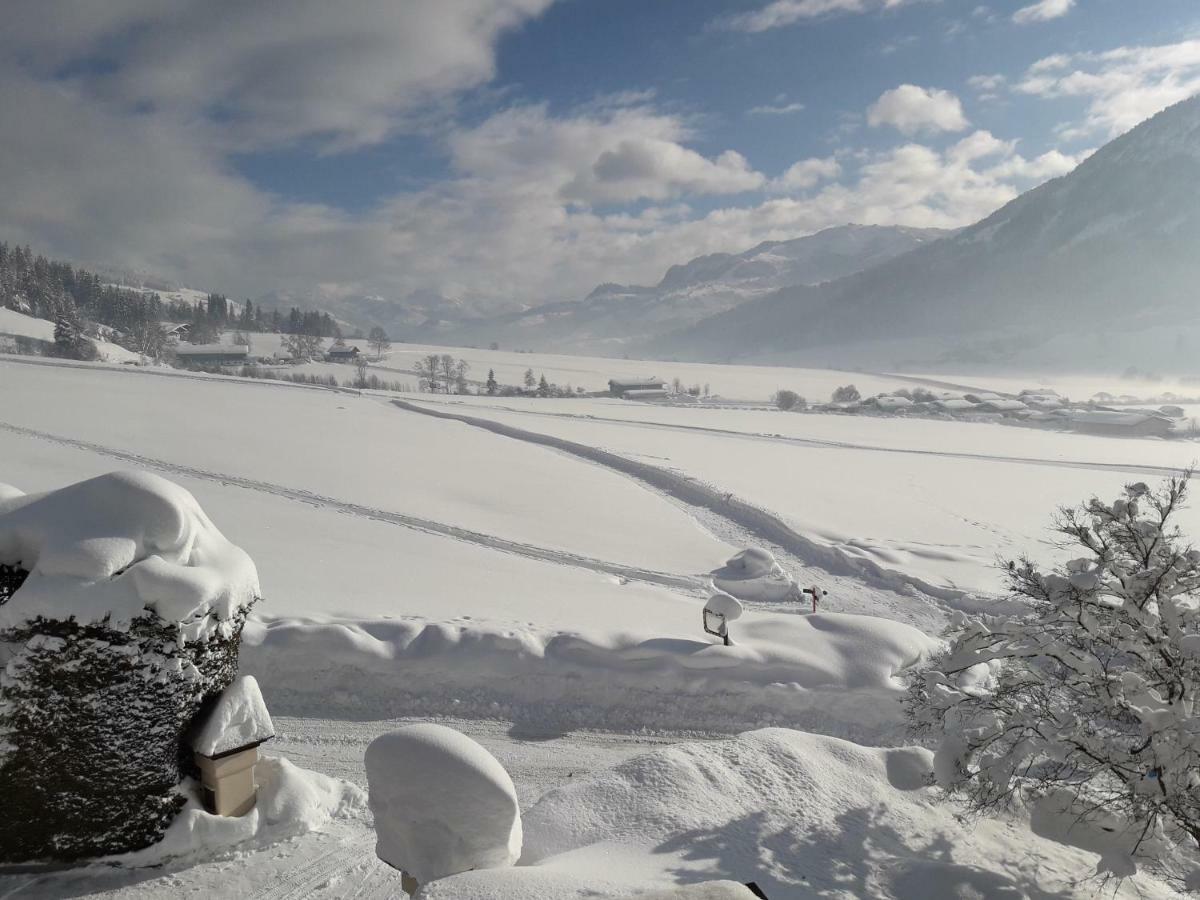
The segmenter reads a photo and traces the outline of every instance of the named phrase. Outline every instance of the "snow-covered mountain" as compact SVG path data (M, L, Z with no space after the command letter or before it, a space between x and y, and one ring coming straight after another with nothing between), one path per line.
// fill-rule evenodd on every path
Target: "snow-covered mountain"
M660 282L653 286L602 284L581 301L555 303L449 328L447 336L462 343L501 342L504 346L607 353L620 351L634 340L690 325L782 288L816 284L856 272L906 253L949 233L936 229L850 225L791 240L765 242L743 252L709 254L670 268Z
M1100 149L1071 173L1033 189L971 227L865 271L816 287L786 288L642 346L641 351L719 360L749 358L891 365L938 362L1019 361L1024 365L1053 354L1075 353L1082 359L1105 351L1128 353L1161 366L1193 364L1189 346L1200 337L1200 307L1195 303L1200 279L1200 96L1167 109Z

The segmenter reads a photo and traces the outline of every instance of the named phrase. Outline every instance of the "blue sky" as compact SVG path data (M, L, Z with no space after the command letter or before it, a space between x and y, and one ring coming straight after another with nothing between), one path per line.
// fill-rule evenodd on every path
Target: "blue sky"
M263 0L134 0L82 6L69 0L15 0L0 45L0 115L28 126L0 137L0 237L85 261L129 266L201 287L254 296L275 289L308 295L364 293L399 299L428 290L498 307L580 297L599 281L654 282L671 263L854 221L951 227L976 220L1031 186L1070 170L1087 152L1169 104L1200 90L1200 10L1194 0L506 0Z

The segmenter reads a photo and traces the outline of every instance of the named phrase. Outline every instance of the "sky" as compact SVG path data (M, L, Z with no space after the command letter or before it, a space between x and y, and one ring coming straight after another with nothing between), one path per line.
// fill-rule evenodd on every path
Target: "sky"
M955 227L978 220L1029 188L1067 172L1105 141L1200 89L1200 4L1192 0L548 0L7 0L0 34L0 239L81 263L119 267L240 298L279 292L299 299L367 295L396 300L437 295L494 309L581 298L601 282L656 283L669 266L708 252L736 251L846 223Z

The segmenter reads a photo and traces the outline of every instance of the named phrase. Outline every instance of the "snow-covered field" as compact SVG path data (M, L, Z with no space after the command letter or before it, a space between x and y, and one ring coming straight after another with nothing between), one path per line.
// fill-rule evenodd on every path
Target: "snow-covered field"
M1151 480L1188 466L1196 456L1194 443L1094 437L1021 428L1000 424L823 415L746 410L676 409L602 400L561 403L523 399L423 398L411 402L423 409L462 414L602 449L704 482L722 492L778 514L800 534L846 558L863 560L932 585L965 592L993 592L1000 588L997 558L1052 554L1048 519L1057 506L1074 504L1097 492L1107 496L1131 480ZM1192 532L1200 525L1200 510L1184 513Z
M685 731L716 737L771 724L889 747L903 741L898 673L929 651L948 612L985 603L998 584L992 561L1024 551L1044 557L1052 508L1190 463L1192 443L1094 438L987 424L782 413L767 409L668 408L608 400L496 399L370 394L128 368L37 363L0 358L0 480L33 493L117 469L146 468L187 487L226 536L256 560L265 598L247 631L241 669L258 677L281 734L273 749L301 765L362 784L361 750L397 716L458 716L512 771L530 823L525 858L538 872L492 880L463 876L440 883L428 897L573 896L589 882L613 895L705 877L760 881L771 897L866 896L1091 896L1093 856L1031 833L1019 819L966 829L917 777L928 767L922 752L873 750L787 730L657 752L609 774L606 767ZM395 879L372 856L369 821L361 811L332 819L315 833L199 864L172 864L165 871L16 876L0 885L22 896L59 896L106 889L127 895L395 896ZM477 376L517 381L528 365L553 380L600 389L608 377L641 373L711 384L712 390L760 402L781 386L819 397L850 379L842 372L711 366L646 371L643 363L462 350ZM750 545L766 546L798 581L830 590L818 615L794 600L750 600L727 648L700 629L709 573ZM854 374L864 393L912 382ZM400 369L425 348L402 347L383 364ZM1152 881L1120 887L1120 894L1164 895ZM696 769L727 773L714 781L694 782ZM627 826L604 811L631 810Z

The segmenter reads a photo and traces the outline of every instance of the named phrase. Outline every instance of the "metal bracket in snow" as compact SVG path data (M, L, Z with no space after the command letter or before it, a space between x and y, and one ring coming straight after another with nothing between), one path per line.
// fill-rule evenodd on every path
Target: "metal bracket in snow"
M725 614L711 610L706 607L703 611L703 626L706 633L722 638L724 645L729 646L731 642L728 633L728 627ZM709 627L714 624L716 627Z

